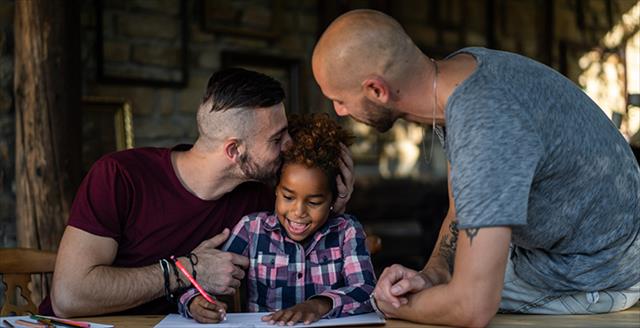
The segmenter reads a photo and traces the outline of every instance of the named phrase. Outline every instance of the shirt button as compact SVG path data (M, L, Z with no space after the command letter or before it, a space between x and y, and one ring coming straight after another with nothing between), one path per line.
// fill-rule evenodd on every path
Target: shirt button
M302 273L298 273L297 277L299 278L297 279L301 279L303 276L303 274Z

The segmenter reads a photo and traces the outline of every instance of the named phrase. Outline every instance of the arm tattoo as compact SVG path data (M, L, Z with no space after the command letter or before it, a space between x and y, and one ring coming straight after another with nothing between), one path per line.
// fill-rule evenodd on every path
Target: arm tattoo
M470 246L472 245L472 241L474 237L478 235L479 229L477 228L472 228L470 229L465 229L465 231L470 242Z
M452 221L449 226L449 233L445 234L442 239L439 248L440 255L444 257L448 265L450 273L453 273L455 256L456 247L458 235L457 221L453 220Z

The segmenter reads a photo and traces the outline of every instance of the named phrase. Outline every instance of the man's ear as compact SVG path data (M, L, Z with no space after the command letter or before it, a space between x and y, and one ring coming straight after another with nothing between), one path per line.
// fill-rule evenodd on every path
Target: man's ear
M240 159L244 151L244 147L242 142L237 139L232 138L226 140L223 145L224 154L229 160L235 162L239 162Z
M389 86L387 82L378 76L370 76L363 81L361 85L366 97L371 101L376 103L380 103L385 104L389 102L390 98Z

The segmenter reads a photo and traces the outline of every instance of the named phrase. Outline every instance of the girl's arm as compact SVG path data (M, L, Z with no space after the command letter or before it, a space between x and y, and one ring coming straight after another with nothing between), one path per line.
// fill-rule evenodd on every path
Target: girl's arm
M370 295L374 289L376 282L374 270L370 258L370 254L366 248L365 241L366 236L362 227L353 216L344 215L350 223L344 232L344 237L342 246L343 258L344 263L342 273L345 283L345 287L325 291L314 297L329 297L333 303L333 308L323 317L330 318L361 313L371 312L373 310L369 300Z
M251 222L257 223L256 220L252 220L256 215L246 215L237 223L228 239L221 249L222 251L235 253L244 256L248 256L249 250L249 245L252 233L251 228Z

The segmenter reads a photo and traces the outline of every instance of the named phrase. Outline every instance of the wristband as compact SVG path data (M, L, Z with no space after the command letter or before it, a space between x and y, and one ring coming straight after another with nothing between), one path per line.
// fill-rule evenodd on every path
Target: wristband
M377 302L375 298L375 292L372 292L370 295L370 302L372 306L372 307L378 316L383 319L386 319L386 315L380 310L377 304Z
M166 259L162 259L158 261L160 265L163 273L164 281L164 286L165 296L168 301L172 303L174 302L175 298L174 294L171 292L170 287L170 280L169 274L170 276L170 270L169 263Z
M179 292L185 288L185 284L184 283L180 277L180 275L175 263L172 261L167 260L168 263L172 265L171 266L175 275L176 283L177 286L176 289Z

